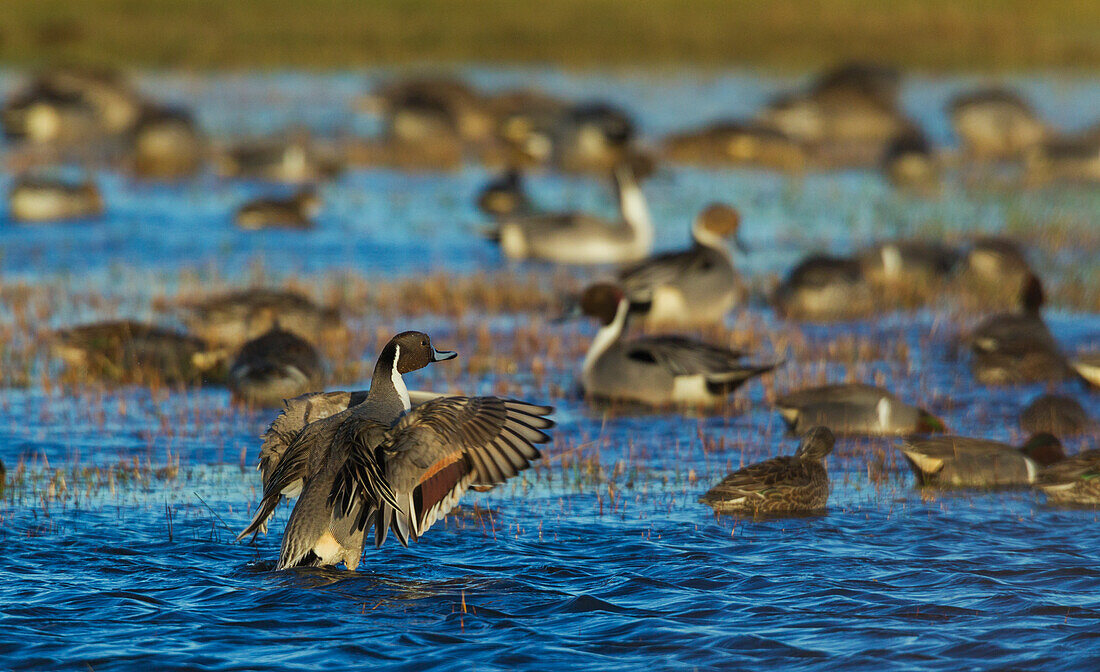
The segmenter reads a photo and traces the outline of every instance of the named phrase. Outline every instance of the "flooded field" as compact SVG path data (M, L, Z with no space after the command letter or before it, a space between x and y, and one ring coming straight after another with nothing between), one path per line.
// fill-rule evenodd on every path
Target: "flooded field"
M112 169L96 173L107 211L96 220L46 225L16 224L0 211L0 453L7 472L0 508L0 668L21 669L169 669L313 669L326 664L416 670L453 668L460 660L473 669L740 669L1100 669L1100 511L1050 507L1032 490L944 493L919 490L893 439L841 439L827 462L833 488L825 515L767 520L718 517L697 498L731 470L797 448L771 404L778 393L827 382L877 383L942 418L952 433L1020 443L1019 411L1045 390L1067 394L1100 419L1100 394L1079 382L986 388L972 378L957 339L982 316L951 301L824 325L782 320L764 299L782 275L811 251L849 254L877 240L912 237L960 243L981 234L1010 234L1024 246L1050 297L1045 317L1063 352L1100 351L1100 187L1066 184L1027 189L948 178L940 192L926 198L893 189L876 170L811 171L795 176L747 168L708 169L663 163L644 184L660 250L684 246L694 213L711 200L727 201L740 209L748 252L734 259L754 297L705 338L750 349L755 361L786 360L774 373L749 382L715 413L641 412L586 403L576 385L595 324L558 320L573 293L611 269L560 270L545 264L508 262L479 233L487 223L474 201L492 171L471 162L454 170L413 172L352 167L318 188L324 205L311 231L244 231L233 226L233 211L249 197L293 190L250 180L225 180L208 171L184 182L144 182ZM380 346L396 331L420 329L459 358L406 375L412 389L513 396L556 406L554 440L534 467L490 493L472 494L418 543L368 548L356 573L332 568L273 572L289 507L279 506L269 534L248 545L233 542L254 511L262 489L255 459L273 411L234 405L226 388L117 387L73 380L41 342L47 331L91 320L128 318L182 327L176 307L190 297L258 284L291 288L341 309L351 336L325 346L327 389L365 389ZM386 74L142 75L136 84L162 100L188 105L214 140L300 129L334 141L378 133L378 118L356 111L356 98ZM770 94L799 80L762 74L573 75L543 70L472 70L463 74L486 90L526 83L575 100L599 95L634 112L644 140L759 107ZM1092 125L1100 94L1098 79L1039 76L1012 80L1054 124L1070 132ZM536 171L527 179L532 199L548 208L576 207L612 216L616 202L604 180ZM955 144L943 110L945 100L977 79L913 77L902 90L902 104L938 146ZM1093 433L1064 440L1068 452L1100 447ZM1 74L0 99L16 85L16 73ZM5 170L0 194L14 182Z

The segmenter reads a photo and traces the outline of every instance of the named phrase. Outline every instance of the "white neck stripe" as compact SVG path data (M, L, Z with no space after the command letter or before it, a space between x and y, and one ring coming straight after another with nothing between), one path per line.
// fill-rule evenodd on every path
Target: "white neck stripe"
M593 340L587 353L581 371L586 374L591 370L597 360L621 337L629 309L629 301L623 298L619 303L614 319L611 323L600 328Z
M723 237L707 229L700 216L693 224L692 229L693 239L700 245L723 252L728 257L732 257L728 244Z
M391 373L391 380L394 388L402 402L404 410L407 411L411 409L411 403L408 391L398 368L398 364L401 354L400 346L395 344L395 351Z

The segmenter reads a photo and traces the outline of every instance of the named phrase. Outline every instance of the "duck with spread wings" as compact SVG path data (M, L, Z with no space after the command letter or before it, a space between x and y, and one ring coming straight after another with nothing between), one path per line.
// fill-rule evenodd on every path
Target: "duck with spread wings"
M518 474L541 455L535 445L548 442L552 408L498 397L438 397L412 409L401 375L455 355L434 351L427 336L414 331L396 336L381 352L367 398L351 406L353 400L319 398L318 419L305 425L290 441L275 442L261 465L265 478L264 494L251 524L239 538L262 531L282 497L301 491L284 533L278 568L343 564L353 570L359 563L365 532L374 524L376 545L381 545L391 528L402 543L417 539L456 504L468 488L495 486ZM308 421L310 408L293 413ZM346 402L350 407L326 416Z

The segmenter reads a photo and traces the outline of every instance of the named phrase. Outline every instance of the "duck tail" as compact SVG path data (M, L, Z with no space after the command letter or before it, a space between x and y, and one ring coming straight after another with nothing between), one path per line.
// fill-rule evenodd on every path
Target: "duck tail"
M265 535L267 531L267 523L281 499L281 494L278 494L274 497L264 498L257 509L250 524L236 537L236 541L241 541L250 534L253 539L262 531Z
M715 395L730 394L739 387L750 379L771 371L784 362L780 361L775 363L765 365L741 367L730 371L717 374L710 374L706 376L707 391Z

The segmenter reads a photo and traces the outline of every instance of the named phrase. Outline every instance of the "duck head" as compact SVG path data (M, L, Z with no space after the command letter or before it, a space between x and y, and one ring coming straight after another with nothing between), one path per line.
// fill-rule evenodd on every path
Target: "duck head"
M1043 432L1033 435L1021 448L1021 452L1041 466L1047 466L1065 460L1066 456L1062 444L1059 439L1050 433Z
M696 218L692 228L693 238L700 244L711 246L716 244L724 246L724 241L732 240L735 246L745 254L749 250L739 235L741 220L739 212L731 206L721 203L712 203L705 207Z
M418 331L407 331L394 336L385 347L379 357L379 366L385 365L400 374L408 373L425 367L430 363L448 360L457 357L457 352L451 351L438 351L433 347L428 335Z
M796 456L802 459L822 461L831 453L835 444L835 437L832 431L824 426L814 426L803 437Z
M597 283L588 287L581 296L580 303L580 310L583 315L596 318L605 326L609 325L615 320L620 305L625 299L625 294L619 286L609 283Z

